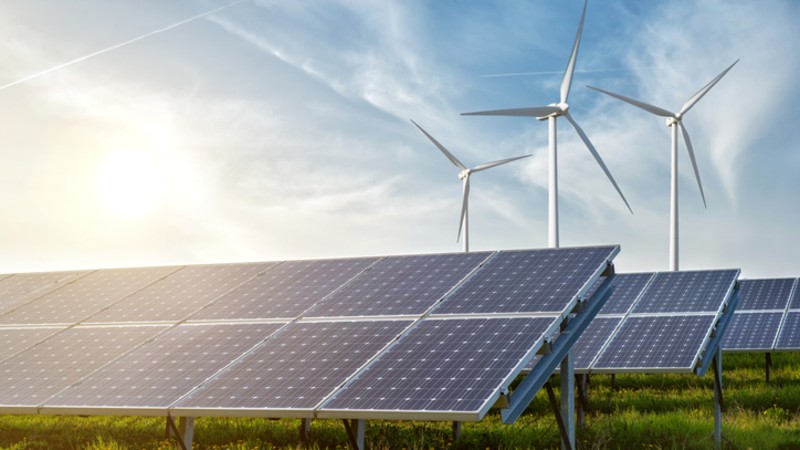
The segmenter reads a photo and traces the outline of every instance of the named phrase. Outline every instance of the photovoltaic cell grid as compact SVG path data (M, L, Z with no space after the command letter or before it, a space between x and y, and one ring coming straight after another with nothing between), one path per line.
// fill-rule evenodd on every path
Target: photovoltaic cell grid
M617 246L589 247L570 249L550 249L531 252L501 252L492 258L439 306L434 309L433 314L537 313L550 313L561 314L580 295L589 290L606 266L620 250Z
M335 292L303 315L308 317L413 315L422 314L483 262L491 254L485 253L465 253L434 255L420 255L387 257L374 265L351 282Z
M73 408L164 409L207 379L232 361L239 357L280 328L284 324L183 324L170 329L85 378L77 385L61 393L46 403L48 408Z
M793 311L794 298L798 295L798 280L789 278L740 280L740 300L733 320L723 340L723 350L733 352L766 352L786 350L794 350L800 348L793 335L796 331L792 329L793 323L789 317Z
M81 276L88 272L72 272L34 273L28 273L5 275L0 280L0 314L5 313L51 290L56 289Z
M403 412L453 412L476 413L489 408L512 371L523 363L523 358L536 350L543 340L544 334L559 317L538 317L534 318L508 318L424 320L385 353L354 381L336 394L334 398L323 405L321 412L339 410L397 412L396 418L403 418Z
M644 289L647 284L655 275L651 273L635 273L631 274L616 274L612 283L613 289L613 293L601 310L598 314L626 314Z
M380 364L392 363L392 352L408 343L421 357L410 376L400 380L406 396L393 398L409 407L422 406L427 413L450 414L444 393L464 392L453 407L477 421L473 408L484 393L481 416L497 396L501 383L509 383L540 345L578 298L583 297L620 248L608 247L474 254L432 255L301 262L239 264L137 269L117 269L74 273L71 278L50 274L31 274L29 289L18 275L0 277L0 286L17 286L18 292L5 298L25 298L7 313L27 322L25 327L0 326L0 339L13 343L0 352L0 411L96 414L165 414L170 410L202 415L254 415L272 417L313 417L321 405L346 383L349 396L357 383L381 381ZM392 344L421 315L444 296L446 304L457 285L477 280L472 289L488 289L494 280L501 285L487 300L499 301L499 307L486 307L486 301L473 302L469 309L472 319L442 315L435 319L423 319L414 331L433 327L434 331ZM41 325L79 320L84 324L66 328ZM321 314L341 317L333 320L302 313L311 307ZM459 339L454 355L445 355L449 339ZM490 317L510 311L537 317ZM426 358L423 349L436 349L437 362ZM443 380L436 397L429 397L434 382ZM469 332L459 323L485 324ZM552 317L538 307L554 308ZM390 319L391 315L411 315L407 318ZM473 365L486 375L476 377ZM366 303L354 290L371 298ZM349 291L353 304L343 302Z
M780 333L776 347L779 350L800 350L800 312L794 311L789 311L786 315Z
M357 259L297 261L284 262L241 285L192 316L191 320L222 320L272 318L293 318L299 315L376 262L379 258L361 258Z
M712 271L663 272L657 273L644 293L633 309L633 313L715 313L719 312L724 300L731 291L738 276L739 270L718 270Z

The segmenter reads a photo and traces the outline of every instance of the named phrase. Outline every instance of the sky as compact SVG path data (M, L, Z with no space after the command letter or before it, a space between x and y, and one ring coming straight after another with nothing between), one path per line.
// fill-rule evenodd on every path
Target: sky
M459 171L409 121L415 120L468 166L529 153L534 156L471 176L470 241L472 251L547 247L547 125L531 118L461 116L463 112L555 103L584 2L579 0L405 1L333 0L317 1L223 0L73 0L3 0L0 13L0 273L156 265L256 261L460 251L456 238L461 202ZM662 119L584 87L591 84L674 111L735 59L741 60L683 119L693 143L708 205L704 208L684 145L679 148L680 269L741 268L743 278L800 276L800 127L795 126L800 96L799 3L791 0L689 1L590 0L569 103L571 114L591 139L633 208L632 215L565 119L558 122L560 245L621 244L617 272L668 270L670 134Z

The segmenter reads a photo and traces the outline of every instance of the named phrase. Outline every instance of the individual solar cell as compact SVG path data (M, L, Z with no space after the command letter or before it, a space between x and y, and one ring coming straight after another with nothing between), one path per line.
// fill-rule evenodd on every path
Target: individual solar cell
M379 258L304 261L290 261L284 262L236 288L190 318L193 320L247 319L262 318L283 318L296 317L375 262Z
M320 410L371 410L409 412L478 412L488 409L502 386L527 354L538 349L543 340L544 334L559 319L553 316L532 318L454 319L442 320L426 319L383 354L351 383L337 393L333 399L325 403Z
M715 313L720 310L727 294L731 291L739 274L739 270L714 270L712 271L697 271L665 272L657 273L650 284L633 309L633 313L666 313L699 312Z
M0 363L0 411L4 407L39 406L49 398L99 368L165 329L163 326L96 327L84 327L80 326L68 329Z
M764 313L737 313L732 317L731 322L726 331L722 343L722 349L726 351L737 350L763 351L768 352L773 348L775 338L783 316L783 312L766 312Z
M176 321L181 320L272 266L275 263L250 263L246 264L230 264L187 266L162 280L143 289L86 320L90 323L110 323L164 321Z
M492 258L456 291L434 310L434 314L543 312L548 313L560 313L569 306L589 283L593 282L592 277L598 275L619 250L617 246L569 248L501 252Z
M0 323L7 324L74 324L154 282L175 271L179 267L151 267L131 269L109 269L95 271L79 279L30 302L1 317Z
M0 328L0 361L4 360L30 347L52 335L64 330L63 327L27 327L23 328Z
M694 315L690 316L648 316L627 318L597 360L593 369L604 369L615 372L652 370L657 371L689 371L694 368L697 356L717 317L710 315Z
M303 315L307 317L353 316L422 314L454 287L488 257L490 252L400 256L386 257Z
M61 393L47 402L46 407L55 408L75 407L84 408L119 408L127 410L133 408L164 409L274 332L283 325L275 323L265 324L252 324L183 324L169 330L85 378L77 385Z
M631 274L616 274L612 282L613 292L598 314L624 314L628 312L654 274L650 273L635 273Z
M737 311L752 310L783 310L786 308L792 289L795 280L790 278L776 279L742 280L739 283L739 302L736 309Z
M0 314L4 313L39 296L52 290L63 286L88 272L71 271L73 272L25 273L6 275L0 282Z
M776 350L796 350L800 349L800 312L793 311L789 311L785 317L776 346Z
M194 409L226 409L309 410L313 408L400 334L412 322L404 320L381 321L296 322L283 329L252 352L173 406L173 411L190 411Z

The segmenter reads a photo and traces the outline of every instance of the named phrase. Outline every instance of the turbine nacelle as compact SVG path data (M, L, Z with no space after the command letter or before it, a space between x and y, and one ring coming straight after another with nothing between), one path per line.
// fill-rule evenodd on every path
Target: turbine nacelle
M547 120L551 117L555 117L564 116L568 114L569 110L569 105L565 102L560 102L558 103L552 103L546 106L550 107L559 108L559 109L549 114L542 116L536 117L537 120L543 121Z
M470 175L472 171L471 169L466 169L459 172L458 177L460 180L464 180L468 178Z
M681 120L681 115L682 114L678 113L673 117L668 117L665 121L667 127L671 127L671 126L680 124Z

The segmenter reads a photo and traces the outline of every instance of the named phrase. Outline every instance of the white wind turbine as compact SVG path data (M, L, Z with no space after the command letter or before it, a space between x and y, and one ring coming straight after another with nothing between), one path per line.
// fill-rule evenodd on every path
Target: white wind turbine
M550 247L555 248L559 247L558 214L557 158L557 130L556 121L557 117L562 116L568 120L587 147L614 187L631 213L633 212L622 192L597 151L585 133L569 113L569 107L567 103L577 58L588 1L585 0L581 18L576 37L572 50L562 81L560 93L560 102L544 106L497 110L466 113L462 115L522 116L535 118L548 121L549 137L549 237L548 241Z
M684 115L740 60L737 60L685 102L677 114L666 110L640 101L591 86L588 87L638 107L658 116L666 117L666 125L671 128L671 202L670 225L670 245L669 268L673 271L677 271L679 266L678 259L678 164L678 128L680 128L693 168L704 206L707 206L693 148L689 135L682 121Z
M464 252L469 252L468 214L468 203L470 187L470 175L474 173L488 169L517 160L528 157L533 155L525 155L481 164L471 169L467 167L461 162L440 143L415 122L411 121L455 166L461 170L457 176L463 181L463 193L462 206L457 241L463 236L462 244Z

